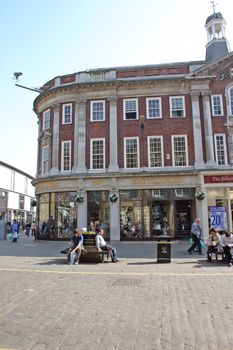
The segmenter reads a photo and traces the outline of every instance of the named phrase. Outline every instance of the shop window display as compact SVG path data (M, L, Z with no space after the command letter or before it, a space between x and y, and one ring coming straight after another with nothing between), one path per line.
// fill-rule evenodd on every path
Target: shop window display
M109 231L110 223L109 198L109 191L88 191L87 194L87 211L88 215L87 219L88 225L87 229L90 231L95 231L99 228L103 229L104 231L104 236L107 241L110 237L110 229Z
M142 205L143 191L137 190L133 190L131 191L121 191L120 194L121 201L120 218L120 229L121 239L138 239L143 238L143 222L142 217L143 217L142 213L143 207Z
M62 239L71 238L74 230L77 224L77 207L75 201L76 192L63 192L59 193L42 194L39 197L40 204L38 216L39 224L39 234L40 238L51 239Z
M174 236L181 232L185 234L190 231L191 221L191 209L193 206L193 202L195 191L195 189L163 189L141 190L136 190L120 191L120 228L121 240L142 239L155 239L159 236L164 235Z

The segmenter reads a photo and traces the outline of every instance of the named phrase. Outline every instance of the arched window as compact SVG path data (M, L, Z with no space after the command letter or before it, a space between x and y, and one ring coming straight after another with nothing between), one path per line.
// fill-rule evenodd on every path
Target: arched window
M233 87L231 87L229 91L229 100L230 110L230 114L233 115Z

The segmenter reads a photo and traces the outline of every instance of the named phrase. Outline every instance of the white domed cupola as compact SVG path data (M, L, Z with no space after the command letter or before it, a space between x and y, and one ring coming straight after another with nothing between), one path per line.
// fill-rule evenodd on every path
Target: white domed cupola
M228 43L227 43L225 30L226 24L225 20L220 12L215 12L215 5L213 2L213 10L214 10L213 14L209 16L206 20L205 26L207 33L206 57L206 61L211 61L218 58L223 56L229 53Z

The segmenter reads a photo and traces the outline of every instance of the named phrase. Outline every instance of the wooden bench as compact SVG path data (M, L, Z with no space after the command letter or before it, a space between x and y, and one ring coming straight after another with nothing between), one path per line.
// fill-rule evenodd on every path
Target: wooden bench
M227 261L226 260L226 258L225 253L223 249L218 249L220 250L213 251L211 254L211 258L212 260L212 256L215 255L215 258L217 262L219 256L221 257L223 262Z
M104 262L104 261L105 256L108 260L110 254L109 253L108 251L101 251L99 252L96 247L95 241L95 237L96 235L93 231L93 233L88 232L90 233L83 233L83 240L84 252L83 250L80 258L80 262Z
M110 255L108 251L98 251L95 244L95 234L94 232L92 233L82 233L83 235L83 244L84 250L82 250L79 262L96 262L94 263L104 262L106 256L107 260L108 259ZM69 248L66 249L61 251L62 254L66 254L66 252Z

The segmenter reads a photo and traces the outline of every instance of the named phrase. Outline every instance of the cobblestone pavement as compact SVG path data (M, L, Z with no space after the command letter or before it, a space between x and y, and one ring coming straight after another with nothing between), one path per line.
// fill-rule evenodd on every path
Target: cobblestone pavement
M65 258L59 253L67 244L63 242L39 242L23 236L17 244L0 240L0 349L49 350L153 350L192 350L233 350L233 334L232 330L233 316L232 290L233 286L233 270L220 261L210 263L205 261L205 256L187 254L188 242L173 242L172 247L172 263L160 264L156 262L156 242L137 243L116 243L120 262L114 265L110 262L97 264L83 264L71 266L65 264Z

